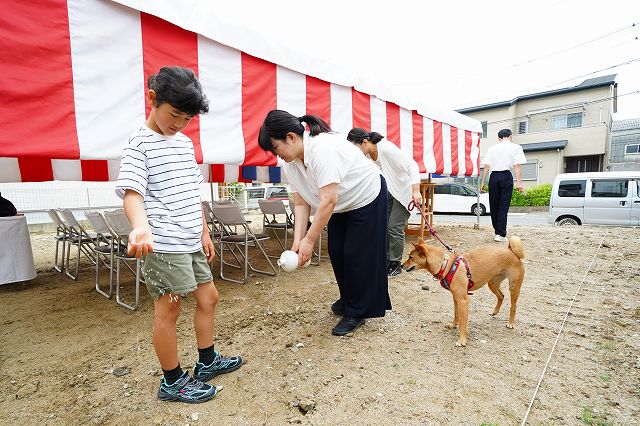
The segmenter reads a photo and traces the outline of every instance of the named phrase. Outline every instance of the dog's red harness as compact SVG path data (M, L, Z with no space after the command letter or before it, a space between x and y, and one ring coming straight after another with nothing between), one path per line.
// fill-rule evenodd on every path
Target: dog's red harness
M471 274L469 265L466 259L462 255L458 255L455 259L448 273L444 277L443 274L446 269L449 259L447 255L443 260L440 269L435 276L435 278L440 280L440 283L443 288L450 291L450 285L458 268L460 261L464 263L468 280L468 291L474 286L474 282L471 278Z

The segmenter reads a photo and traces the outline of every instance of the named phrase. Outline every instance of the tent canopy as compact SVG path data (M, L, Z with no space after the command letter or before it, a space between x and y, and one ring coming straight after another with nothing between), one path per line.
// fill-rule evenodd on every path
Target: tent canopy
M211 103L210 113L194 118L185 133L193 139L197 162L214 166L203 168L210 181L279 181L276 158L258 148L257 135L264 116L271 109L284 109L296 115L315 114L326 120L334 130L345 132L354 127L363 127L383 134L418 162L421 172L469 176L478 174L480 123L467 117L394 95L377 82L358 80L343 69L324 61L305 59L305 54L272 43L245 28L216 19L213 7L204 2L73 0L42 0L26 2L10 0L0 19L0 44L5 62L0 70L0 91L3 101L0 116L0 182L63 180L107 181L117 179L121 153L130 133L144 120L149 108L145 103L146 78L165 65L185 66L195 70ZM34 19L46 15L46 20Z

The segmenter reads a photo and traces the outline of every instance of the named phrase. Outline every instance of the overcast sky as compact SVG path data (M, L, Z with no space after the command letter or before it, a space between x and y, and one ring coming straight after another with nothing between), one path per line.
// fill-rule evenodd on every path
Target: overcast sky
M395 90L408 93L447 108L457 108L511 99L515 96L577 85L585 79L614 73L618 73L619 95L640 90L640 0L581 1L577 0L541 0L526 2L514 0L443 0L439 1L333 0L306 2L295 0L254 1L224 2L216 8L228 18L241 20L272 39L300 48L319 58L329 58L361 73L370 73ZM619 112L614 119L640 117L640 93L619 97ZM614 68L604 69L636 59L634 63Z

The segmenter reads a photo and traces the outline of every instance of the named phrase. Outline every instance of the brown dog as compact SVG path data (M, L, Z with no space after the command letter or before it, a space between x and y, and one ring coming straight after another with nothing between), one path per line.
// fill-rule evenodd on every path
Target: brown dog
M428 245L421 239L416 243L408 258L402 265L404 271L410 271L414 269L425 269L435 277L440 280L442 285L450 290L454 301L454 318L452 323L446 327L452 329L459 325L461 333L455 346L466 346L467 336L468 310L468 291L474 291L488 283L488 287L496 296L498 300L492 315L496 315L499 311L505 296L500 289L501 282L508 277L511 302L509 319L506 326L510 328L514 328L516 306L524 276L525 270L522 260L525 256L522 241L517 236L511 236L508 247L494 245L480 247L465 253L463 257L467 262L459 261L454 268L455 261L461 254L447 252L444 248Z

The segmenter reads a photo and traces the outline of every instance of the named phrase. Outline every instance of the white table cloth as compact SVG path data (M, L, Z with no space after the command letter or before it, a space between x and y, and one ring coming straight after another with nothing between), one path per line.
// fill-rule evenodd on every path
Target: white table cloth
M23 215L8 217L0 217L0 284L4 284L22 281L30 280L36 277L36 270L31 245L29 232L25 215Z

